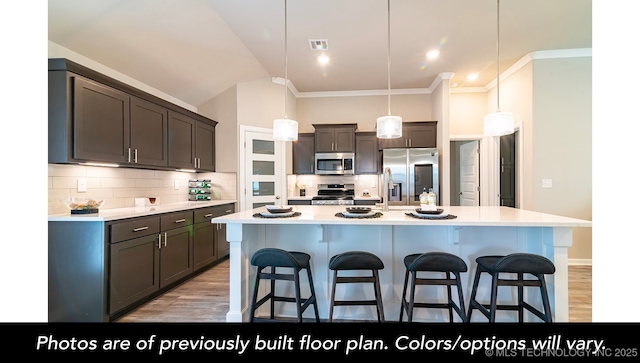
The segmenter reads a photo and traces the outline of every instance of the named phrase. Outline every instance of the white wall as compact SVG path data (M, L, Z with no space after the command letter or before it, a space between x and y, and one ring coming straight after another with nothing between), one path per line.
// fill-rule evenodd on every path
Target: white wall
M198 107L198 112L218 122L216 129L216 170L220 172L230 172L237 173L239 165L239 149L238 145L239 139L239 129L237 123L238 114L237 101L237 86L233 86L216 97Z

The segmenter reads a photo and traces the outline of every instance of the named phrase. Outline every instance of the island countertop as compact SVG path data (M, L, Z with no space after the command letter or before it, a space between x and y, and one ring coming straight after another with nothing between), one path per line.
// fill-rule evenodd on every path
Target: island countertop
M534 227L592 227L591 221L507 207L493 206L472 207L456 206L447 206L439 207L447 214L457 216L452 219L428 219L418 218L405 214L413 211L416 207L390 207L389 211L383 212L379 209L372 208L372 211L383 213L379 218L348 218L336 216L337 213L346 211L345 206L293 206L294 211L300 212L299 216L280 218L274 218L254 217L254 214L267 211L264 207L244 211L212 219L212 223L268 224L330 224L369 225L391 225L476 226L511 226Z

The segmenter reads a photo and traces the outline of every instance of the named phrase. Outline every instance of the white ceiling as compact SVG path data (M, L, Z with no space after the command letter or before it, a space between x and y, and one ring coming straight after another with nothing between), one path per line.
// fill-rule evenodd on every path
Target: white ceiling
M268 77L285 77L284 16L285 0L48 0L48 39L196 107L237 83ZM287 77L300 93L376 90L387 90L387 0L289 0L287 4L288 64ZM391 89L427 89L439 73L454 72L451 82L460 87L485 87L496 78L497 10L496 0L390 0L391 54ZM500 71L505 70L528 53L545 50L592 48L592 0L502 0L500 4ZM330 62L322 68L316 61L319 51L310 50L308 39L328 39ZM438 60L426 61L425 52L436 47L442 52ZM476 81L466 81L466 75L473 72L481 73Z

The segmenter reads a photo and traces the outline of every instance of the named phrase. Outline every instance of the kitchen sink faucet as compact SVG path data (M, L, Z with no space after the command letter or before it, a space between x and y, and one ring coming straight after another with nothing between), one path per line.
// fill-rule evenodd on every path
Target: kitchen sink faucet
M386 167L383 172L383 179L384 183L383 183L385 190L384 189L383 202L383 206L382 210L385 211L389 211L388 203L389 197L389 189L393 189L393 185L392 174L390 167Z

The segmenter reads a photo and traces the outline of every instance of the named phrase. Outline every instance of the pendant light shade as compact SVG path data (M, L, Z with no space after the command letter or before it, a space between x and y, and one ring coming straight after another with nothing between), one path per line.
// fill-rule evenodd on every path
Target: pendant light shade
M287 106L288 86L287 69L288 64L287 33L287 1L284 0L284 23L285 45L285 69L284 92L284 118L275 119L273 122L273 136L274 140L287 141L294 141L298 139L298 122L287 118Z
M489 114L484 117L484 132L485 136L501 136L514 133L514 117L512 112L502 112L499 105L500 99L500 85L499 78L500 74L499 63L499 22L499 6L500 0L497 0L497 73L496 84L497 96L496 94L497 102L497 109L495 113Z
M391 116L390 99L391 94L390 77L391 62L390 53L390 0L387 0L388 4L388 50L387 48L388 61L388 115L377 118L376 129L377 138L389 139L402 137L402 118L399 116Z

